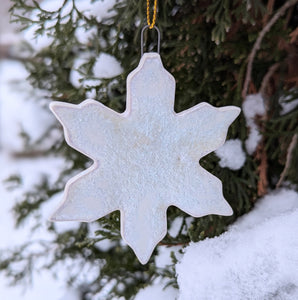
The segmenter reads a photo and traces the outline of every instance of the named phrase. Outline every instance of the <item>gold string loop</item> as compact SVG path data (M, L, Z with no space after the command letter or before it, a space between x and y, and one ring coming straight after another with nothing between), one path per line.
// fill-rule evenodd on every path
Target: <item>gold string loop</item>
M153 15L152 21L151 23L150 16L150 0L147 0L147 23L149 27L149 29L153 29L156 21L157 4L157 0L154 0Z

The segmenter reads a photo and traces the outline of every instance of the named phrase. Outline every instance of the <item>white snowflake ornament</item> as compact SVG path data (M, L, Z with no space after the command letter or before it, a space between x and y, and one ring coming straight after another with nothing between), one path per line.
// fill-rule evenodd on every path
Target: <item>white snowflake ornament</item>
M86 100L78 105L55 102L50 104L51 109L63 126L66 140L69 145L92 159L95 163L88 169L69 180L65 187L64 201L51 218L52 221L73 221L92 222L116 210L120 210L121 218L121 234L123 238L134 251L141 263L147 263L156 245L166 235L167 229L166 210L172 205L197 218L208 214L232 215L232 209L223 197L221 181L199 165L200 158L215 150L224 143L229 126L241 112L238 107L231 106L216 108L206 103L201 103L180 113L174 113L175 82L174 77L165 70L158 53L144 53L138 67L127 77L127 101L125 113L118 113L94 100Z

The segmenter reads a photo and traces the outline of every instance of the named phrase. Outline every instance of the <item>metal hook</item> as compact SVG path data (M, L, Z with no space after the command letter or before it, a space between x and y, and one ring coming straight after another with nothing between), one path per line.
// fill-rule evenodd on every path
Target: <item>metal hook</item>
M143 49L144 45L144 32L148 27L149 29L149 25L145 25L142 29L141 34L141 57L142 57L144 53ZM160 31L157 26L153 25L155 26L153 27L157 32L158 36L157 47L157 52L159 55L160 51Z

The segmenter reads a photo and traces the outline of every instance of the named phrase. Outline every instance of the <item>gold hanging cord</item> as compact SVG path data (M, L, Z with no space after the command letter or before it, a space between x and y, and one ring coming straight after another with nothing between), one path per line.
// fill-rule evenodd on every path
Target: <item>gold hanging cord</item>
M157 0L154 0L153 14L152 23L150 20L150 0L147 0L147 23L149 27L149 29L153 29L154 26L156 21L157 4Z

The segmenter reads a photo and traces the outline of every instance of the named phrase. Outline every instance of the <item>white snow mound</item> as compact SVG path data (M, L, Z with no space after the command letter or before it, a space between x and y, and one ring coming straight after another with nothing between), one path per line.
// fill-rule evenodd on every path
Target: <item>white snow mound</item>
M241 218L224 234L218 237L191 244L186 250L181 262L176 267L180 292L179 300L209 300L213 299L222 300L247 299L251 300L260 299L274 299L291 300L298 299L298 237L297 233L298 223L298 194L290 190L282 189L277 192L268 195L259 201L253 211Z
M222 146L215 151L215 154L220 158L219 165L223 168L227 167L228 168L232 170L238 170L243 167L244 163L245 163L246 157L245 153L242 148L242 144L240 139L236 139L232 140L233 139L226 141Z
M252 95L248 95L243 103L242 109L245 117L246 119L247 126L249 127L249 134L247 139L245 142L245 144L247 151L250 155L253 154L257 147L257 146L261 139L261 135L259 132L258 127L255 121L256 116L263 116L266 112L264 100L261 95L262 94L250 94Z

